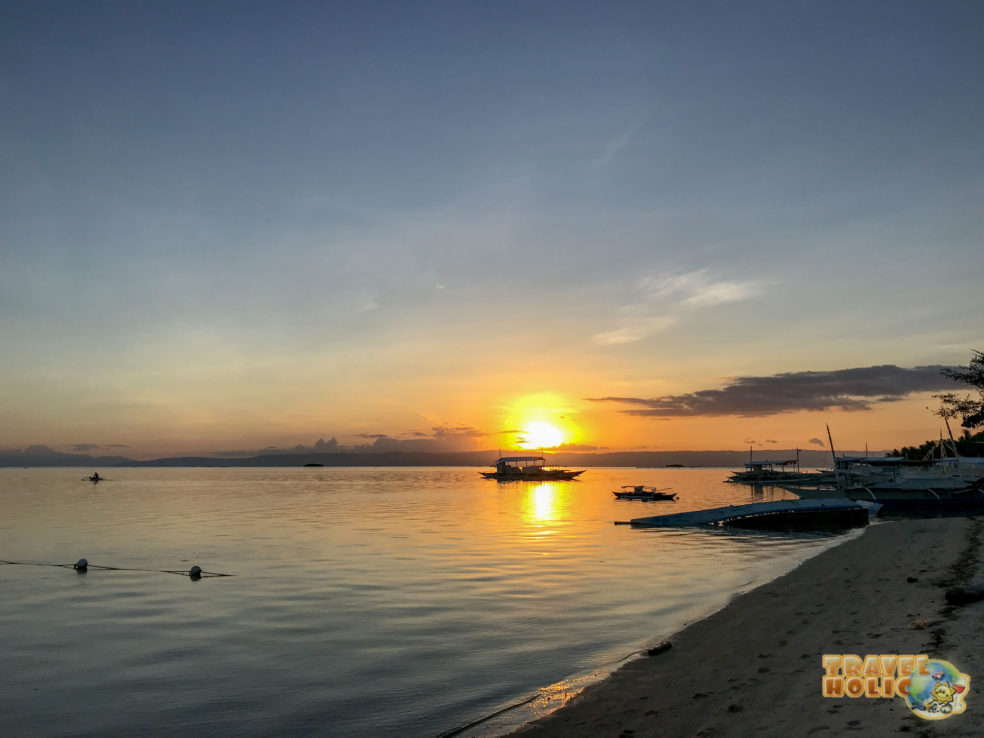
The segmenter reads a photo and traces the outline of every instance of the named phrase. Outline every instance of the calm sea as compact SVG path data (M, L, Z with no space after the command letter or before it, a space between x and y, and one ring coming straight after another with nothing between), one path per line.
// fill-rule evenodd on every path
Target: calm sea
M0 734L7 736L243 735L429 736L460 726L554 684L554 696L725 603L737 591L765 582L842 539L830 537L632 529L612 522L640 516L783 497L724 482L726 470L590 469L580 481L537 484L487 482L469 468L100 469L108 480L97 485L82 481L89 469L0 469L0 560L70 565L83 556L92 564L149 571L76 571L48 566L0 565ZM610 491L627 483L674 487L682 499L674 504L616 501ZM186 570L192 566L235 576L195 580L162 570Z

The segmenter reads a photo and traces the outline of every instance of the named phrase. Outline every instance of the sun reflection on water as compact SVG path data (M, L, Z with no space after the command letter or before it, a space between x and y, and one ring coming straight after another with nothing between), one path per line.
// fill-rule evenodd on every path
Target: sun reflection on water
M571 482L543 482L529 485L520 499L521 513L525 522L536 531L536 537L551 535L569 527L571 523Z
M530 491L531 508L530 513L531 518L538 522L546 522L555 520L557 509L555 497L555 486L548 483L545 483L534 486Z

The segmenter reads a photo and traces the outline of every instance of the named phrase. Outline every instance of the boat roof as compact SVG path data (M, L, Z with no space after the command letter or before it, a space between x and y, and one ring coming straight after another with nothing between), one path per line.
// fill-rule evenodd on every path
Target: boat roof
M905 461L908 459L903 456L894 456L874 457L875 456L854 457L842 456L837 459L844 461L875 464L897 464Z
M531 461L544 460L544 456L513 456L509 457L500 457L496 463L503 462L510 462Z
M789 460L767 460L746 462L744 467L774 466L791 465L797 463L795 459Z

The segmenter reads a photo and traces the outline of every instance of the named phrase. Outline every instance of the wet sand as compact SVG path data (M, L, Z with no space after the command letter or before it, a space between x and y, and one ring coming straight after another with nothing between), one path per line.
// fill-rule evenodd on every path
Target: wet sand
M516 731L523 738L555 736L724 736L742 735L829 736L857 733L868 735L917 735L978 736L984 734L984 639L984 601L958 608L947 605L944 592L951 586L980 582L982 519L955 518L890 522L872 526L861 536L809 560L792 572L733 600L726 608L670 637L671 650L630 662L603 681L587 688L561 709ZM821 697L821 655L825 653L877 654L924 654L949 661L972 678L965 712L942 721L927 721L913 715L901 699L829 698Z

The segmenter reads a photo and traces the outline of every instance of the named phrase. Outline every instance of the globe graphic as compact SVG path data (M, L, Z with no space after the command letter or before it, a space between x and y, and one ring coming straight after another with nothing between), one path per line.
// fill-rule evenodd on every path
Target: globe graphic
M926 675L914 672L911 676L909 694L906 700L910 709L922 715L937 713L942 717L950 711L931 710L930 706L934 700L932 692L937 684L945 682L953 686L965 686L969 683L954 666L947 661L931 660L927 662ZM965 688L959 696L966 696Z

